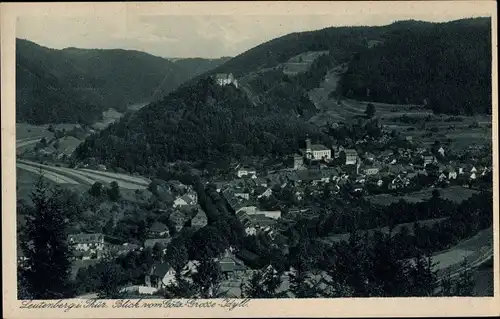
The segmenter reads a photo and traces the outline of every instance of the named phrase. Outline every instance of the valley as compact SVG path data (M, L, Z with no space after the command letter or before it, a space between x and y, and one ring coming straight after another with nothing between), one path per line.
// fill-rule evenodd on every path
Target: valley
M21 227L43 207L31 204L46 194L38 179L41 175L51 189L60 186L47 216L60 217L65 223L64 235L77 247L70 252L72 294L112 297L229 297L274 298L444 296L491 295L493 243L493 201L492 116L483 75L487 70L484 53L473 46L458 46L457 29L480 48L485 48L485 23L471 19L449 25L407 21L383 27L332 28L288 35L264 43L228 60L166 59L135 51L65 49L52 51L18 40L24 51L19 69L23 76L18 92L24 97L16 133L18 220ZM428 58L434 47L419 46L428 43L457 47L447 69L440 64L445 57ZM470 86L460 84L461 91L453 89L458 78L469 80ZM452 68L454 77L435 74L433 68L448 74ZM34 50L42 55L35 59L25 50ZM59 109L66 110L64 116L52 119ZM50 106L47 110L33 101L42 101ZM29 257L19 254L20 262L30 262ZM92 61L96 70L84 71ZM49 79L54 90L47 96ZM432 75L444 81L425 80ZM40 83L39 90L29 90Z

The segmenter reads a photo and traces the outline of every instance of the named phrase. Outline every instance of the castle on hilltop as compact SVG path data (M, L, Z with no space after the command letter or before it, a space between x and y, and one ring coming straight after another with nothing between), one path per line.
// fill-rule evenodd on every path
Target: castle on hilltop
M238 88L238 82L236 78L234 77L232 73L227 74L225 73L219 73L214 76L215 80L218 85L223 86L227 85L232 84L237 88Z

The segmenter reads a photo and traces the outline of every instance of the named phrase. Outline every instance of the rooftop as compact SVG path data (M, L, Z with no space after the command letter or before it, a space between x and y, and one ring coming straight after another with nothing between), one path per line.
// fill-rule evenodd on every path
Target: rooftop
M168 271L172 268L170 264L168 263L157 263L152 266L150 270L150 275L156 276L162 278L163 278Z
M169 244L171 242L171 238L159 238L157 239L147 239L144 243L144 247L147 248L153 248L157 243L165 246Z
M354 149L345 149L344 151L346 155L357 155L357 151Z
M156 222L150 227L149 231L152 232L164 232L168 231L168 227L164 224L159 222Z
M104 235L100 233L95 233L89 234L82 233L78 234L72 234L68 236L68 240L71 241L79 243L89 243L94 242L101 241L104 239Z
M314 151L324 151L329 150L331 149L323 145L319 144L312 144L311 146L311 150Z

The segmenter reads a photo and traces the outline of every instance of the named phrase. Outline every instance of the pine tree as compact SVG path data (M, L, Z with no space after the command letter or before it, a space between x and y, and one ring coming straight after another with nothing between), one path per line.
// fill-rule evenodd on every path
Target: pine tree
M22 236L21 247L27 260L26 266L22 268L19 274L21 282L26 285L23 289L34 299L55 299L68 297L72 295L72 289L70 283L71 264L70 259L71 254L67 242L67 220L64 214L65 207L61 204L61 191L58 187L50 188L44 179L41 171L39 178L31 195L33 207L25 207L26 215L26 224Z
M443 278L441 280L441 296L453 296L453 283L452 283L450 270L448 269L445 274Z
M308 274L302 271L297 270L290 273L290 290L296 298L314 298L320 296L320 291L318 287L318 283L312 283L312 281Z
M474 286L475 284L471 269L467 259L465 257L461 265L462 270L458 279L455 285L454 295L459 296L474 296Z
M111 201L118 201L121 195L120 194L119 186L117 182L115 181L114 181L110 183L110 187L107 192L108 196Z
M266 292L262 283L264 275L262 271L255 271L250 278L249 282L243 285L242 294L244 297L249 298L267 298L267 292Z
M102 193L102 189L103 187L102 183L98 182L95 182L91 187L88 192L89 192L89 194L95 197L100 197Z
M370 118L374 116L375 112L375 107L372 103L368 103L367 106L366 111L365 109L365 114Z
M432 262L432 258L419 254L416 259L416 264L410 268L409 273L410 280L408 292L410 296L417 296L421 297L426 296L433 296L437 287L437 279L436 270L433 270L435 263Z

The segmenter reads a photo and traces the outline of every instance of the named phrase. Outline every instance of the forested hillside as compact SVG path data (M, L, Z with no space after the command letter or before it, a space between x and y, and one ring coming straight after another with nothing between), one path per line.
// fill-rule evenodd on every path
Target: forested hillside
M247 51L216 68L200 76L205 76L219 72L232 72L238 78L247 77L252 73L259 73L252 77L248 86L258 94L288 80L280 71L280 65L302 52L328 50L329 54L318 58L307 73L300 74L293 79L294 85L287 91L309 90L317 86L329 69L344 62L349 62L349 69L342 77L337 94L363 100L391 103L399 103L426 104L437 112L452 113L484 113L491 112L491 18L476 18L459 20L445 23L432 23L412 20L396 22L388 26L376 27L338 27L309 32L293 33L264 43ZM189 80L184 85L193 84L199 77Z
M33 124L75 122L89 124L99 119L101 115L101 108L91 104L86 104L78 96L78 92L72 88L48 70L43 64L33 63L18 53L16 64L16 122L27 122Z
M98 135L90 137L76 152L79 159L94 157L104 164L129 170L150 173L170 161L182 160L208 162L223 159L240 159L246 156L268 157L294 153L307 133L319 141L324 138L317 128L306 124L306 120L316 113L316 108L306 95L308 91L318 86L327 72L342 63L350 63L337 94L375 101L425 103L439 112L459 113L466 109L468 113L488 111L491 107L490 86L489 19L470 19L438 24L415 21L402 21L383 27L332 28L317 31L293 34L265 43L248 51L205 74L189 81L163 99L146 107L136 114L127 116ZM302 52L328 49L328 53L314 60L307 71L291 76L283 74L280 64ZM214 84L209 75L217 72L232 72L241 81L239 90L232 86L221 88Z
M462 20L437 24L422 24L409 29L401 29L394 25L393 30L384 35L383 43L373 48L360 50L351 60L348 71L340 81L341 94L360 99L379 102L398 103L426 104L438 113L468 114L481 113L491 113L491 23L489 18Z
M76 151L76 156L81 159L92 157L111 167L119 167L129 171L152 174L168 162L179 160L213 162L230 159L240 159L246 156L270 156L290 154L295 151L308 134L312 137L319 137L315 130L298 116L295 109L282 109L271 103L263 103L256 106L251 103L245 93L231 85L220 88L210 77L198 82L192 86L181 88L160 101L153 103L137 112L126 116L97 135L89 137Z
M67 122L92 122L99 118L101 111L111 108L121 111L126 110L129 105L157 100L177 88L181 83L222 63L228 59L197 59L181 60L176 63L142 52L118 49L113 50L68 48L60 50L46 48L29 41L17 39L16 44L16 65L17 121L37 124Z

